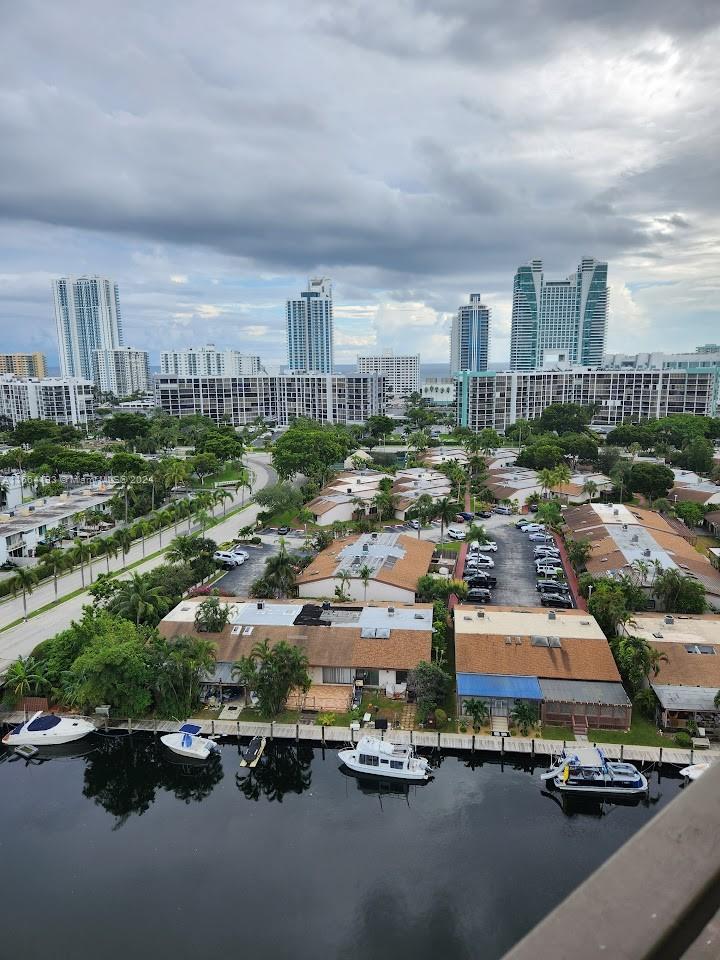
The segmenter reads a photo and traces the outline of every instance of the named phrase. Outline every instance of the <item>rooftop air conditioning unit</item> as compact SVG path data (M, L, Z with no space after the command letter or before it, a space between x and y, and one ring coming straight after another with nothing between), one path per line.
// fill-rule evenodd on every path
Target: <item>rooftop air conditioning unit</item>
M648 548L647 548L643 551L643 555L646 557L650 557L651 555L651 550Z
M551 610L548 614L548 619L550 620L554 620L556 619L556 615L555 611Z
M670 615L666 615L664 619L664 623L667 625L672 625L674 622L674 618Z
M362 551L365 553L369 552L369 544L366 543L362 545Z
M414 615L414 619L419 620L423 620L425 616L421 613L416 612Z
M395 607L393 606L389 606L388 609L388 615L390 616L394 616L395 612Z
M377 540L378 536L379 535L375 532L374 531L371 535L371 539L374 541Z
M625 523L623 523L622 528L625 532L628 528L628 525Z
M613 511L613 515L615 516L619 516L619 510L618 508L614 508Z
M259 610L263 610L265 606L265 602L262 600L258 600L257 603L257 609Z
M485 615L483 610L478 608L477 613L477 618L479 619L483 619Z
M347 493L350 494L353 492L352 489L352 487L348 487L347 489Z

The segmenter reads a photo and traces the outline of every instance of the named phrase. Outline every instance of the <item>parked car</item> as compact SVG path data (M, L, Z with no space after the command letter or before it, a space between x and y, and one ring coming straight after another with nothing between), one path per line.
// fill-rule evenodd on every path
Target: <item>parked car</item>
M237 557L241 557L243 562L249 559L250 554L244 549L238 545L232 547L230 552Z
M540 599L542 605L546 606L569 609L573 609L573 603L571 598L565 594L557 593L542 593Z
M524 517L520 517L515 523L516 529L524 529L525 527L533 522L529 519Z
M465 567L465 570L484 567L487 568L493 568L495 565L494 560L487 556L482 554L477 554L467 560Z
M469 512L462 512L458 514L456 519L459 521L463 521L472 522L475 517L473 513Z
M541 531L537 531L528 534L528 539L533 542L540 543L554 543L554 538Z
M493 513L501 515L512 515L512 509L507 506L497 506L493 509Z
M533 503L529 505L529 511L532 513L537 513L539 509L537 503Z
M216 551L213 555L213 560L222 565L229 568L234 568L241 565L245 562L245 557L229 551Z
M281 526L280 528L279 526L277 531L279 535L284 536L290 533L290 527L286 526Z
M493 516L491 511L480 511L475 513L475 518L485 519L489 519Z
M543 524L534 523L530 523L525 525L522 529L524 533L528 535L540 533L544 533L545 527Z
M545 562L545 561L536 563L536 572L538 575L549 576L556 576L564 572L562 567L554 564Z
M492 601L492 597L490 590L485 588L473 588L468 591L467 600L471 602L487 603Z
M421 524L419 520L417 519L411 519L413 520L408 521L408 525L413 529L418 530L421 528Z
M541 593L547 591L569 593L569 586L566 582L553 579L538 579L536 585L537 591Z
M469 548L469 553L484 552L488 551L493 552L497 552L497 543L491 540L481 543L476 540L470 543Z
M447 534L450 539L457 540L464 540L466 535L466 531L463 527L455 526L449 526L447 532Z
M534 552L536 556L552 554L553 555L560 556L560 552L558 548L554 546L547 544L539 544L534 547Z
M494 589L497 585L497 578L489 574L482 570L477 570L465 575L464 579L467 583L469 588L476 588L481 587L489 589Z

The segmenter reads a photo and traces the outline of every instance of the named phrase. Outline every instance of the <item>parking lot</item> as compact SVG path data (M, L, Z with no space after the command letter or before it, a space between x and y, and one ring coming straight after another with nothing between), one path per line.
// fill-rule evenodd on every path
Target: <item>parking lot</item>
M502 518L508 522L501 524L493 524L491 534L497 543L499 549L492 556L495 561L495 568L492 572L497 578L497 585L493 592L493 603L500 605L539 605L539 595L536 589L536 583L534 559L534 544L530 542L525 534L515 528L514 523L515 517Z
M224 576L217 581L215 586L231 592L237 596L247 596L251 582L263 575L265 562L269 557L277 553L278 545L270 543L263 543L258 546L247 545L243 547L249 555L249 559L242 565L227 571Z

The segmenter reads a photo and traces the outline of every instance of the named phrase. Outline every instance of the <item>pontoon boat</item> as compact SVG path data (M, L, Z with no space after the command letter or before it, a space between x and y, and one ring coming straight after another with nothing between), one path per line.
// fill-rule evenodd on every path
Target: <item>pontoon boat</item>
M607 796L633 796L647 793L648 784L646 779L633 764L625 762L608 761L601 748L589 746L573 749L568 747L553 761L549 770L541 775L541 779L562 792L568 794Z

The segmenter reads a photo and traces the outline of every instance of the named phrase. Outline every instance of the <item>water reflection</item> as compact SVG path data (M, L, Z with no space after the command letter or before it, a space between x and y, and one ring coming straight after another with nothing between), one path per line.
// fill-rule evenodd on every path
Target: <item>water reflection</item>
M394 800L399 799L410 805L411 798L415 796L418 789L424 789L428 786L427 782L416 783L402 780L363 774L350 770L342 764L338 770L346 780L347 789L351 788L353 783L359 792L378 801L382 809L384 799Z
M243 768L236 775L237 788L247 799L257 801L262 797L267 800L281 802L287 794L301 794L310 788L312 780L311 764L313 757L313 745L301 741L296 744L283 743L276 740L267 742L263 756L255 768Z
M214 751L209 761L200 765L183 762L173 762L158 740L138 733L130 737L103 738L87 759L84 775L83 795L93 800L116 818L114 830L123 825L132 814L141 815L146 812L155 800L157 789L170 791L178 799L187 803L203 801L223 778L222 762L218 753Z

